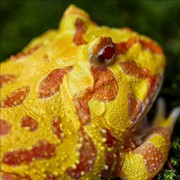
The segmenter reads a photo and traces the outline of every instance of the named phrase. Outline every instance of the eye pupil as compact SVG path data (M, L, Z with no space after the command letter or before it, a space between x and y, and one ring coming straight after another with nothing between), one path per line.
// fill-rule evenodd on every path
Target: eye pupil
M102 55L104 59L109 60L113 57L115 51L113 47L106 47L104 50Z

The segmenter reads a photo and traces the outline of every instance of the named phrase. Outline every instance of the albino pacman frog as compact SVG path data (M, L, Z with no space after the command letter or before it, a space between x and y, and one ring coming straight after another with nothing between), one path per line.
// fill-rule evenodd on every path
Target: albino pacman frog
M153 123L149 125L146 121L146 115L157 95L162 83L165 66L165 57L159 45L148 37L141 35L128 28L110 28L106 26L99 26L91 20L88 14L74 5L70 5L64 14L57 30L51 30L36 38L19 53L12 56L1 64L1 74L0 78L1 92L1 114L0 127L1 144L0 155L2 180L68 180L72 179L79 180L111 179L115 177L131 180L140 180L151 179L160 171L167 159L170 143L170 138L175 121L180 112L180 108L175 108L167 119L164 116L164 103L161 99L158 104L158 109Z

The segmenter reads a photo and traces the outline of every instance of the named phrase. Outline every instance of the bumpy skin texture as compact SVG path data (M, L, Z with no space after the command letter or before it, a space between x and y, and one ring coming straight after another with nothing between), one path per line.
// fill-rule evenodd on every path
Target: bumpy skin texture
M155 98L161 84L165 65L165 57L160 47L154 41L127 28L120 29L97 25L91 21L88 14L75 6L71 5L64 14L58 30L50 30L41 36L33 40L21 53L12 56L1 64L1 74L0 78L1 92L1 118L0 122L1 150L0 158L1 162L1 179L6 180L19 180L24 179L31 180L90 179L110 179L118 176L123 179L150 179L156 175L166 161L170 144L170 137L176 112L171 114L166 121L160 109L153 125L147 128L144 117ZM104 47L110 47L103 55L107 58L104 62L101 53Z

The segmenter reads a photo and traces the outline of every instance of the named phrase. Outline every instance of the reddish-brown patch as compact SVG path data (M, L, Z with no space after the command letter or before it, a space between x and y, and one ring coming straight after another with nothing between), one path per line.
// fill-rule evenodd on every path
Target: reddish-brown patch
M81 130L80 135L79 142L81 145L81 146L78 151L79 151L80 155L79 159L79 163L77 164L75 168L69 168L67 171L69 175L70 176L74 179L78 179L86 173L89 172L91 172L93 167L96 160L97 152L97 150L93 141L84 130Z
M19 89L18 89L15 91L10 93L10 95L6 97L6 98L1 101L1 103L0 107L5 108L18 106L18 105L22 104L28 95L30 91L30 88L28 86L24 86L26 87L23 87Z
M150 76L148 77L149 83L149 89L148 98L150 99L154 98L153 97L156 93L155 92L158 88L161 81L161 76L159 75L155 76Z
M144 156L144 163L149 172L153 173L158 171L158 169L162 166L163 162L163 157L161 151L152 144L150 143L145 143L147 144L143 144L136 149L135 152L135 153L140 154Z
M106 68L107 69L97 69L91 68L94 80L94 84L92 88L91 87L87 88L83 96L76 99L75 100L75 105L77 112L79 118L82 124L84 125L90 122L91 118L88 105L88 101L92 98L99 99L97 100L104 101L109 101L115 99L117 95L118 91L118 85L116 80L114 77L112 72Z
M92 97L93 97L99 100L105 101L109 101L115 99L116 95L117 97L118 89L118 85L116 80L113 75L113 73L109 70L107 68L102 70L98 69L96 69L92 68L92 71L94 79L94 84Z
M41 47L40 46L40 45L36 46L35 46L29 49L25 52L22 52L15 55L13 55L9 58L14 61L15 61L27 56L32 54Z
M139 39L139 43L142 45L143 49L145 49L151 51L152 53L156 53L162 55L163 55L163 52L161 48L158 44L153 41L149 39L147 40Z
M114 159L113 152L106 152L105 159L106 157L105 162L105 169L102 170L101 174L101 178L99 179L103 180L107 180L111 178L113 174L113 172L112 168L114 163Z
M103 129L105 128L101 129L101 136L106 139L105 143L109 146L107 147L115 147L117 145L118 141L112 134L108 129Z
M116 52L118 55L122 55L126 53L134 44L138 42L138 39L136 38L131 38L127 40L128 41L117 43L115 43L115 48Z
M85 93L86 96L83 97L75 100L75 108L76 108L79 119L82 125L86 125L91 119L91 118L88 105L88 101L90 97Z
M8 122L4 120L0 119L0 136L4 136L8 134L10 132L11 128L11 124Z
M109 101L115 99L116 96L118 91L118 87L116 82L112 81L113 82L109 82L109 84L107 84L96 89L95 90L93 94L93 97L102 101L107 101L105 100Z
M130 93L128 95L128 108L129 116L132 122L134 123L136 120L139 113L141 112L142 108L142 104L140 100L136 98L136 96L134 94Z
M62 133L61 119L61 118L57 116L58 117L54 117L52 121L52 132L56 135L58 139L62 141L64 136L63 131Z
M130 130L129 129L125 135L124 137L123 135L123 140L124 144L123 142L124 147L122 148L126 151L129 151L136 148L137 147L143 142L139 141L141 142L137 141L140 139L137 140L134 136L134 131Z
M21 125L22 127L26 127L29 128L30 131L35 131L38 127L38 122L37 124L36 119L35 121L32 117L28 116L24 116L22 119Z
M158 44L153 41L149 39L142 39L135 37L131 37L133 38L130 38L126 41L125 42L115 43L115 47L117 54L122 55L120 54L124 54L136 43L140 43L143 49L151 51L152 53L156 53L162 55L163 55L163 52L161 48Z
M87 30L87 28L85 24L82 19L77 18L75 25L76 29L76 30L73 41L76 45L79 45L86 44L86 42L83 38L83 37Z
M62 83L64 75L68 73L72 68L73 67L69 67L62 69L63 68L59 69L55 69L50 72L45 79L40 82L38 93L40 98L46 98L51 96L58 92L60 84Z
M125 62L121 62L120 65L122 69L126 74L137 77L137 78L144 79L149 77L149 70L141 67L138 65L133 61L123 61Z
M143 68L136 64L136 62L132 61L124 61L126 62L121 62L120 65L123 71L127 74L131 76L133 76L140 79L147 79L148 81L148 90L149 88L148 94L148 98L150 99L154 98L152 97L157 93L155 93L159 86L161 81L162 76L160 74L156 75L151 75L148 69Z
M55 156L55 149L56 149L55 145L54 145L50 143L45 140L41 140L36 144L32 148L31 150L27 150L21 149L11 152L8 152L4 155L3 162L8 165L13 166L17 166L21 164L22 163L30 163L35 159L49 159L54 156Z
M15 81L17 78L15 75L11 75L9 74L7 75L0 75L0 87L3 87L5 85Z
M31 179L28 175L24 176L24 177L14 173L9 173L3 172L2 175L2 180L31 180Z
M4 172L2 174L2 180L31 180L31 178L27 175L23 177L17 174L12 173L8 173Z

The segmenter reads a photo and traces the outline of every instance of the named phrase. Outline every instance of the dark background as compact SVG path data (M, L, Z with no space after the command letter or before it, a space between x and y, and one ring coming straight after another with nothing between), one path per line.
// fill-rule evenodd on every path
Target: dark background
M167 65L165 78L163 87L160 93L160 96L165 98L167 105L167 114L176 106L180 105L180 0L163 1L151 0L127 0L129 1L121 0L101 0L97 1L89 0L73 0L75 1L67 0L2 0L0 2L0 49L0 61L1 61L18 52L34 37L39 35L50 28L57 28L60 19L64 11L68 5L73 3L87 11L91 16L94 21L101 25L106 25L116 27L129 27L138 32L149 36L160 43L165 52L167 59ZM166 179L171 180L176 179L180 179L180 176L178 171L180 163L180 140L179 131L180 119L179 117L173 136L173 140L169 160L165 167L155 179ZM150 118L155 113L153 108L150 113Z

